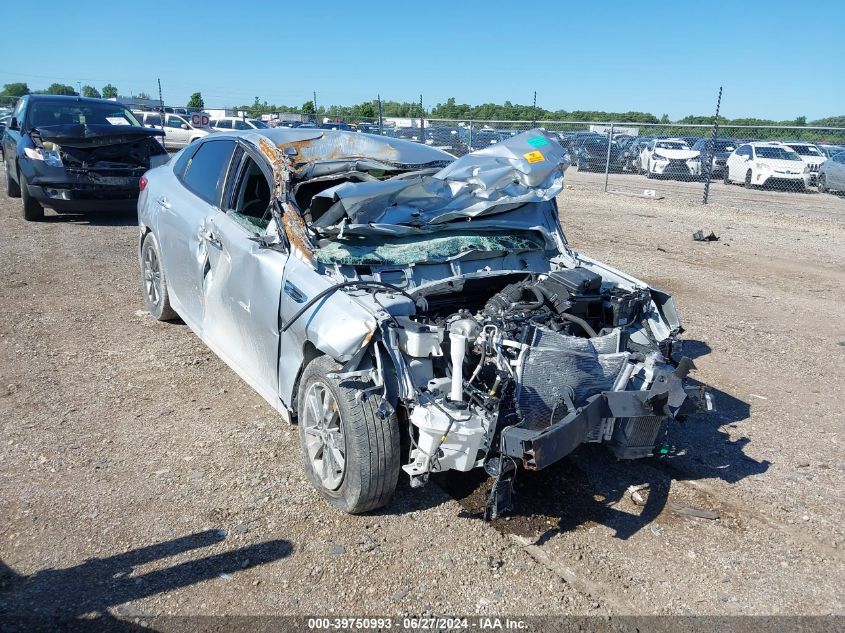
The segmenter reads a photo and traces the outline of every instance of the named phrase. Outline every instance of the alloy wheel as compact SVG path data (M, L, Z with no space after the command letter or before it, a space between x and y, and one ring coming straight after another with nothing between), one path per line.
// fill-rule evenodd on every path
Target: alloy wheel
M304 416L300 423L304 428L307 454L314 472L319 478L323 486L329 490L337 490L343 481L345 472L346 450L341 418L336 398L328 386L317 380L310 385L305 395Z
M155 248L149 247L144 250L143 264L144 266L144 286L148 301L157 307L160 303L162 295L161 286L161 269Z

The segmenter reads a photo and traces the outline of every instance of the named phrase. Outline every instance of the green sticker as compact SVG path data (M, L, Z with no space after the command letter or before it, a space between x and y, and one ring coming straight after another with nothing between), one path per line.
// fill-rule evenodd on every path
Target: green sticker
M531 146L537 148L535 147L540 147L548 145L548 140L541 136L536 136L531 138L527 139L527 143Z

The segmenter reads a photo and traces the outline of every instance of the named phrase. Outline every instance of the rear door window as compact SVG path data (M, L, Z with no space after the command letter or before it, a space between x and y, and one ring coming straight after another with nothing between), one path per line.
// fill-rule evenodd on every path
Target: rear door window
M217 127L223 129L231 129L231 121L227 119L222 119L217 122Z
M201 143L190 161L184 174L181 178L186 187L196 195L210 204L219 205L223 186L228 168L235 146L234 141L220 140Z
M233 122L233 127L237 130L241 130L250 129L250 126L244 121L240 119L238 119Z

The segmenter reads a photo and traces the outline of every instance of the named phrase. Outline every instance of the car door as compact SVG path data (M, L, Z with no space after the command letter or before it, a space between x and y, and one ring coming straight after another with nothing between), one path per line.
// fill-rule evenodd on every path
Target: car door
M221 139L198 144L186 150L190 158L183 163L184 154L174 166L175 184L158 193L157 234L161 247L161 255L174 307L181 317L198 333L202 331L204 311L204 276L209 270L209 253L216 249L216 236L209 230L208 218L218 212L224 183L235 145L232 139ZM177 173L183 164L183 172Z
M833 189L840 191L845 191L845 152L840 152L829 159L826 169L827 187Z
M278 401L279 359L279 317L282 283L288 253L280 243L269 245L261 239L271 219L269 211L272 174L270 169L257 153L251 154L241 146L236 150L223 198L223 209L208 216L206 231L214 237L203 276L203 293L205 304L203 335L207 343L254 388L264 397L272 402Z
M173 148L184 148L188 143L190 135L190 130L186 121L179 116L174 114L169 114L166 119L166 133L168 137L172 139Z
M26 107L28 100L25 96L19 100L14 109L10 120L3 133L2 142L4 158L7 168L6 177L9 178L9 173L15 173L14 179L17 180L16 166L17 145L21 138L21 132L26 114ZM15 125L14 129L11 124L14 120Z

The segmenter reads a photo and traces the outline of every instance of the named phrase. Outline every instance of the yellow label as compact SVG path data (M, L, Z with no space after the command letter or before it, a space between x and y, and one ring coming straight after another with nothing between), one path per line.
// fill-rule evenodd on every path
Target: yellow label
M523 154L523 157L530 163L535 163L544 161L545 159L543 155L540 151L535 150L527 153Z

